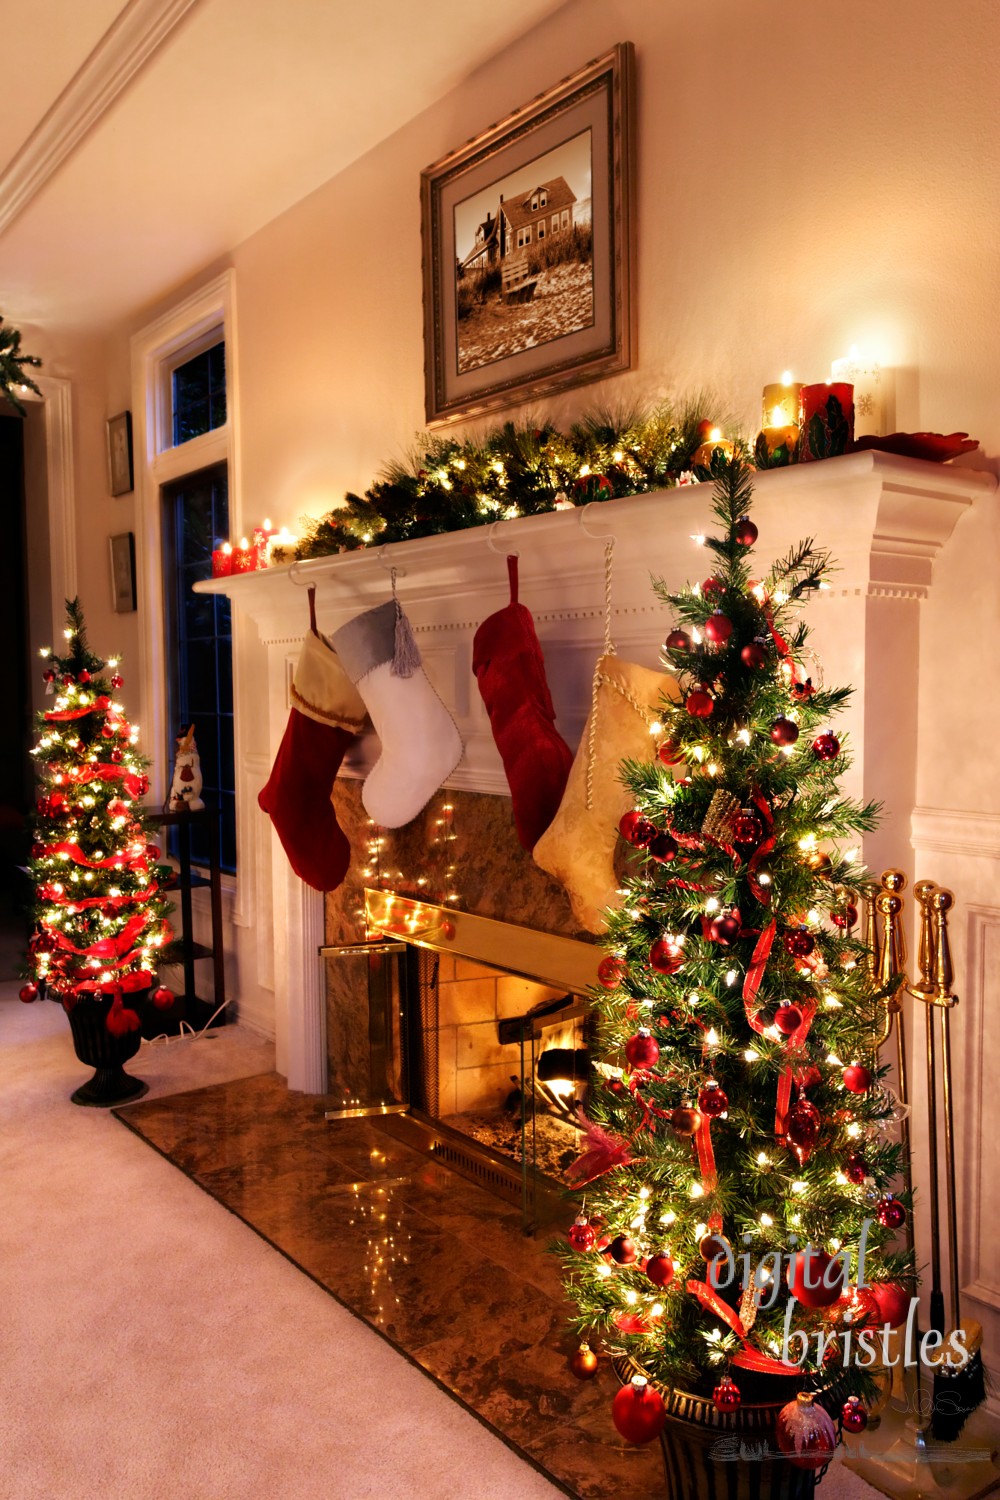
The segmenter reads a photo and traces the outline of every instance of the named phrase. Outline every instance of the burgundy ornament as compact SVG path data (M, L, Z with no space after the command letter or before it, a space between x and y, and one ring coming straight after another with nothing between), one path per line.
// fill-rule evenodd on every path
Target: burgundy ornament
M702 1118L700 1112L688 1103L674 1108L669 1114L669 1124L674 1133L682 1138L692 1137L701 1128Z
M763 826L760 819L752 813L744 812L739 814L734 818L732 826L733 839L736 844L748 846L756 846L760 842L763 832Z
M852 1434L862 1433L868 1426L868 1414L859 1397L851 1396L845 1402L841 1410L841 1422L844 1430Z
M734 538L738 545L745 547L749 547L755 544L759 535L757 526L748 516L742 516L736 523L734 530Z
M109 758L112 763L119 764L124 760L124 755L122 750L117 747L111 750Z
M854 1153L848 1157L844 1167L844 1174L849 1182L854 1185L861 1185L869 1174L868 1167L863 1158L858 1153Z
M812 750L819 760L826 762L832 761L840 752L840 742L833 733L827 732L820 735L812 742Z
M721 1257L724 1262L728 1262L728 1258L732 1256L732 1246L725 1236L712 1232L702 1235L698 1245L699 1253L704 1261L710 1266L715 1261Z
M686 651L690 650L692 645L691 637L684 630L674 629L667 635L665 642L665 648L669 650Z
M745 665L755 670L762 669L767 663L767 653L765 648L761 643L754 641L743 647L741 651L741 658Z
M645 1274L657 1287L665 1288L672 1282L674 1275L674 1266L671 1257L665 1252L657 1252L648 1259L644 1268Z
M806 928L802 927L787 931L783 935L783 944L790 955L797 958L804 958L809 956L815 948L815 940Z
M843 1261L837 1260L819 1248L810 1245L806 1249L791 1255L788 1276L789 1291L806 1307L812 1309L831 1307L845 1291L845 1271Z
M720 946L727 947L738 939L741 931L741 924L738 918L731 914L723 914L713 920L709 930L711 940L720 944Z
M675 941L669 938L660 938L651 945L649 952L649 962L652 968L658 972L667 975L671 975L677 972L683 964L684 958L683 948Z
M890 1229L899 1229L906 1223L907 1215L904 1205L891 1195L887 1193L878 1203L876 1213L881 1226Z
M633 847L645 847L655 835L656 831L655 825L638 810L633 809L622 815L618 826L621 837Z
M637 1444L643 1444L654 1441L664 1427L666 1420L666 1411L662 1396L650 1385L644 1376L635 1375L629 1385L622 1387L616 1394L612 1403L612 1417L617 1430L627 1441Z
M610 990L617 988L627 973L627 965L624 959L619 956L609 955L600 960L597 971L598 979L603 987Z
M774 743L780 746L791 746L798 740L800 731L798 725L792 720L783 715L779 715L772 724L770 731L770 737Z
M741 1395L734 1381L727 1375L715 1386L712 1396L713 1403L720 1412L734 1411L738 1409L741 1403Z
M658 1061L660 1052L659 1044L647 1028L640 1028L636 1034L629 1038L625 1045L625 1055L631 1067L645 1069L653 1068Z
M78 681L82 684L89 684L91 680L91 673L86 669L82 669L78 676Z
M663 831L655 834L646 847L647 854L658 862L669 863L674 860L679 850L679 845L671 835Z
M51 683L55 681L57 675L55 671L50 668L43 673L43 680L47 683Z
M868 1091L873 1081L873 1075L867 1067L859 1063L853 1063L844 1069L843 1078L844 1087L850 1092L859 1095Z
M802 1013L797 1006L784 999L780 1004L774 1018L774 1024L783 1036L791 1036L802 1023Z
M732 633L733 627L731 620L717 609L709 618L705 625L705 636L715 644L721 645L727 641Z
M39 996L39 986L33 982L29 982L19 989L19 999L25 1003L31 1003L37 1000Z
M801 1167L807 1162L819 1138L822 1125L822 1118L816 1106L805 1097L800 1097L790 1106L786 1119L786 1143L792 1150Z
M165 1010L170 1008L174 1003L176 997L172 991L162 986L155 989L152 993L151 998L153 1003L156 1008Z
M777 1445L793 1465L806 1470L817 1470L824 1467L832 1459L836 1446L836 1430L829 1415L810 1393L800 1392L794 1401L787 1403L779 1412L776 1428Z
M726 1093L715 1080L709 1080L700 1090L698 1098L698 1107L702 1114L710 1118L717 1118L727 1112L729 1102Z
M703 582L702 591L706 596L723 595L726 591L726 587L723 581L717 577L713 576Z
M586 1252L593 1249L597 1238L596 1232L585 1215L579 1215L569 1230L567 1236L569 1245L578 1252Z
M703 719L710 717L714 708L714 700L709 692L704 689L697 689L688 695L685 706L689 714L693 717Z
M62 676L62 685L67 686L72 685L75 681L74 675L67 673Z
M619 1235L610 1241L608 1249L612 1259L619 1265L630 1265L635 1263L637 1259L637 1249L634 1241L626 1235Z
M831 921L838 927L849 930L855 926L858 920L858 909L853 903L848 903L842 909L835 911L831 914Z
M660 762L666 766L672 766L680 763L683 759L681 748L671 739L666 739L658 746L657 755Z
M881 1323L887 1323L893 1328L897 1328L905 1322L908 1316L911 1303L910 1293L902 1286L897 1283L871 1283L867 1289L875 1301L878 1311L878 1318Z
M110 682L111 687L116 690L121 688L124 684L124 679L117 673L111 677Z

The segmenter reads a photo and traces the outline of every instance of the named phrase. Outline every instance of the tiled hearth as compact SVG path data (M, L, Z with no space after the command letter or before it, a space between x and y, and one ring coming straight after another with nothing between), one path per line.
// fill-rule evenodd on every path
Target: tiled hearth
M522 1233L520 1209L434 1163L365 1120L325 1121L323 1097L290 1093L279 1076L268 1074L118 1110L118 1117L401 1351L570 1494L593 1500L648 1500L664 1491L660 1451L625 1446L610 1423L609 1404L617 1384L609 1367L583 1385L569 1374L566 1361L573 1348L555 1260L545 1249L562 1222L530 1239Z

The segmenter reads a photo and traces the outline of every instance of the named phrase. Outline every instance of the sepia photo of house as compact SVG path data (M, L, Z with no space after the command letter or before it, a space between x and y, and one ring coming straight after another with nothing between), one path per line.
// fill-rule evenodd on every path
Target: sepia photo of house
M590 326L593 321L593 245L590 196L579 198L563 175L554 175L522 192L501 192L476 226L472 248L456 260L458 367L462 372Z

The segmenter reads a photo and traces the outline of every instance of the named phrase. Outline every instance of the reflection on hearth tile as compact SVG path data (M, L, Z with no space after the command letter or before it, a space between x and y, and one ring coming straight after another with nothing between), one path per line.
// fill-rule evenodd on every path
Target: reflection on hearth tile
M611 1371L606 1368L587 1388L599 1401L570 1422L551 1425L542 1433L526 1436L522 1446L555 1478L583 1500L648 1500L665 1492L665 1479L659 1442L640 1447L625 1443L617 1434L610 1417L610 1406L618 1385Z

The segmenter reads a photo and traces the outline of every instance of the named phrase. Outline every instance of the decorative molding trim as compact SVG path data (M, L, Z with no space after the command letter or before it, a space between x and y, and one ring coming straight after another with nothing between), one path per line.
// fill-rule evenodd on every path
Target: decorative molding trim
M71 80L0 175L0 234L15 220L87 135L198 0L130 0Z
M916 807L911 818L911 846L919 852L927 851L1000 861L1000 815L994 814Z

